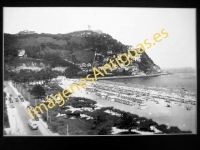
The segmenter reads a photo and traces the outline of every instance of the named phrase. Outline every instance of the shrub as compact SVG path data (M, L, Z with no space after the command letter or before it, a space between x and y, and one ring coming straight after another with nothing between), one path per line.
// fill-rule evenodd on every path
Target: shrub
M65 122L65 119L63 117L59 117L56 121L56 124L57 122L60 126L64 126Z
M92 130L88 132L87 131L87 135L97 135L97 131L93 130Z
M172 126L168 129L169 131L169 133L181 133L181 130L176 126Z
M63 135L67 135L67 127L63 126L61 127L59 127L58 130L58 134Z
M58 132L59 125L60 124L56 122L52 122L51 121L50 126L51 131L56 132Z

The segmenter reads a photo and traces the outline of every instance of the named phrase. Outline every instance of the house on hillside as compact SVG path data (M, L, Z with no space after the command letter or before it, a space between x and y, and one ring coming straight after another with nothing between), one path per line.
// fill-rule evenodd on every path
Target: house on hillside
M138 54L137 57L133 58L135 61L140 62L141 62L141 56L140 58L141 54Z
M55 79L59 82L63 82L67 80L66 76L59 76Z
M25 50L23 48L22 50L18 50L18 57L23 58L23 57L27 57L26 53L25 55Z
M107 55L109 55L113 54L112 50L108 50L107 53Z
M103 62L103 63L107 63L110 59L109 55L108 57L104 57Z
M161 71L160 67L156 65L154 65L152 69L154 73L160 73Z
M55 70L60 72L64 72L68 67L54 67L56 68L52 68L52 70Z

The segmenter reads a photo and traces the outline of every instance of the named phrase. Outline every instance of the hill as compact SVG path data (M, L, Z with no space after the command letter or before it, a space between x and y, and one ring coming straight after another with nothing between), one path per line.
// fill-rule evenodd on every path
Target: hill
M73 32L66 34L44 34L46 33L38 34L17 34L13 35L4 33L4 52L5 62L8 62L12 60L16 57L18 53L16 50L25 49L28 58L32 58L47 61L52 61L54 56L57 55L63 59L76 63L92 63L94 58L95 51L106 57L110 54L107 52L111 50L113 55L121 53L127 51L129 46L125 45L113 38L111 35L103 33L99 33L88 30L83 31L79 31ZM148 56L145 52L141 56L141 62L136 62L138 65L140 70L146 72L152 69L155 64Z

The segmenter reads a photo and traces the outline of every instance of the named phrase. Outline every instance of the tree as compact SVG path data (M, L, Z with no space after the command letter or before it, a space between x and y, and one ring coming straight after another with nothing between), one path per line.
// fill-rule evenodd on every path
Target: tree
M172 126L168 129L169 131L169 133L181 133L181 130L176 126Z
M140 117L137 119L139 122L139 126L140 130L149 131L151 131L150 127L153 126L159 125L151 119L148 119L144 117Z
M102 125L105 121L106 123L106 117L104 117L108 114L107 113L99 111L100 110L97 110L91 113L93 118L94 118L93 125L94 123L95 128L98 126Z
M138 116L136 115L131 114L126 112L125 112L123 113L122 113L120 122L119 123L117 126L121 129L127 129L130 135L132 129L137 129L138 125L137 120Z
M31 91L31 94L38 98L39 98L46 95L44 94L46 93L42 86L38 85L35 85Z
M79 70L80 72L80 68L78 68L78 67L74 65L70 65L65 71L64 73L66 77L72 77L77 75L78 73Z

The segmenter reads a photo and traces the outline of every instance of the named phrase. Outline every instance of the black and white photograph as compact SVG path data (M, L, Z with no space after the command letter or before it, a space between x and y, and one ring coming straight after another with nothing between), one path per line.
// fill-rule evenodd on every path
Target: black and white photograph
M180 135L197 134L197 85L196 8L173 8L127 7L3 7L3 122L3 137L18 136L115 136L135 136Z

